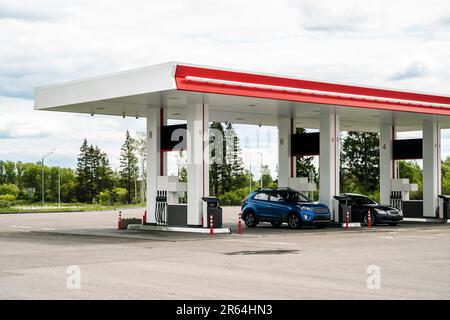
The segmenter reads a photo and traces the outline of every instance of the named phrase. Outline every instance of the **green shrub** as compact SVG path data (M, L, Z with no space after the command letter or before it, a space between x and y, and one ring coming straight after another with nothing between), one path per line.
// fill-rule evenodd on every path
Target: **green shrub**
M226 193L220 196L219 195L220 203L221 205L226 206L232 206L241 205L242 200L247 196L249 192L249 188L243 188L235 190Z
M8 194L3 194L5 195L0 195L0 208L8 208L14 204L16 197L16 196Z
M8 208L12 205L11 204L9 201L5 200L0 200L0 208Z
M115 188L111 190L105 190L101 192L97 196L95 200L97 200L95 202L100 204L103 205L112 205L118 203L126 203L126 189L120 188Z
M123 204L127 203L127 199L126 196L127 192L125 188L114 188L113 190L117 195L117 202Z
M14 197L14 199L16 199L20 192L19 187L14 184L1 184L0 187L0 195L13 195Z
M16 196L9 194L2 194L4 195L0 195L0 200L3 200L12 202L16 200Z

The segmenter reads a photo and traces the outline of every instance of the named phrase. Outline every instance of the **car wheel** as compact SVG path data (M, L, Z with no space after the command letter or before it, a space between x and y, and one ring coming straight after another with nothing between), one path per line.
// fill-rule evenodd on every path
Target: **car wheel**
M271 226L276 227L280 227L282 223L281 221L275 221L270 223L273 225Z
M374 226L376 224L376 220L375 215L371 212L370 211L371 221L371 226ZM363 219L364 221L364 223L367 227L368 225L368 218L369 212L365 214Z
M295 214L290 214L287 220L289 228L294 229L300 228L301 224L300 218Z
M249 227L255 227L257 224L256 218L253 212L249 212L245 214L245 216L244 221L246 226Z

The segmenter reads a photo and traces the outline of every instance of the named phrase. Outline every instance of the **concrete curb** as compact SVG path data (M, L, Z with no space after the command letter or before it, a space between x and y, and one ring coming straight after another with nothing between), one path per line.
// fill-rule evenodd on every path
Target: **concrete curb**
M356 222L352 222L348 224L349 229L350 228L358 228L362 227L361 223ZM332 223L331 222L330 227L343 228L347 227L345 223Z
M430 223L439 223L441 224L450 223L450 220L446 220L433 218L406 218L404 217L403 221L406 222L413 222Z
M151 225L131 224L127 226L127 230L153 231L158 231L179 232L190 233L207 234L211 233L209 228L200 228L178 227L157 226ZM214 228L213 231L214 234L230 234L231 232L230 228Z

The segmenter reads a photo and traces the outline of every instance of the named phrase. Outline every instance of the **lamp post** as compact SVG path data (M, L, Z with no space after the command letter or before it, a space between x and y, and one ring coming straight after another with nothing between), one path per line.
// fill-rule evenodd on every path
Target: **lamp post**
M45 191L44 174L44 159L48 156L52 154L55 150L56 149L52 149L52 150L48 152L42 156L42 163L41 161L42 169L42 175L41 173L42 179L42 187L41 191L42 201L42 205L44 208L45 200Z
M253 191L252 190L252 163L251 150L249 150L250 162L249 166L250 180L250 188L249 192Z
M260 180L261 190L263 187L263 169L262 154L261 152L257 152L260 156L260 169L261 173Z
M50 159L49 161L51 161L57 164L58 166L58 207L61 207L61 168L60 163L54 160Z

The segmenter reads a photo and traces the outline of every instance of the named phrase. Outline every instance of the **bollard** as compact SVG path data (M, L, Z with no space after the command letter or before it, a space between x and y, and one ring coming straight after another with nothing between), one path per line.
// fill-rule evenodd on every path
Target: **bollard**
M372 222L371 219L370 209L368 209L368 228L371 229Z
M121 211L119 211L118 226L118 230L121 230L122 229L122 225L121 220L122 220L121 215Z
M349 212L347 207L346 214L346 229L350 228L349 227Z
M242 233L241 222L241 213L239 213L238 216L238 234L241 234Z
M145 210L144 213L142 221L142 223L144 226L147 222L146 223L147 217L147 210Z
M211 213L210 218L210 236L213 236L213 216Z

